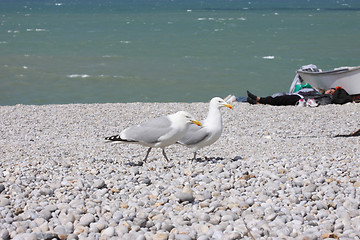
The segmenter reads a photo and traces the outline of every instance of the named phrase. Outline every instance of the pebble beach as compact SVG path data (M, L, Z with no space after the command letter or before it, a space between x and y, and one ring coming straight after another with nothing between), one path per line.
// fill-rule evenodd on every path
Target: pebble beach
M32 240L39 239L60 239L187 240L273 239L360 239L360 137L335 137L349 134L359 129L360 104L328 105L314 108L285 106L252 105L245 103L234 103L234 109L221 109L224 127L222 136L216 143L199 151L197 160L191 161L193 153L182 145L172 145L165 149L171 161L167 162L158 148L152 150L146 163L141 162L145 155L147 148L138 145L116 144L105 143L104 138L118 133L125 128L154 117L165 115L181 110L190 111L199 121L207 117L208 103L196 102L192 103L139 103L0 106L0 239Z

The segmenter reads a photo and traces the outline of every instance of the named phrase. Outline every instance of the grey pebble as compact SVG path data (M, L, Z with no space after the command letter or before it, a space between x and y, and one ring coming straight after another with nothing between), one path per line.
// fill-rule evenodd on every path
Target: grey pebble
M11 203L11 201L9 199L5 198L0 198L0 207L4 207L10 205Z
M36 234L34 233L22 233L17 235L12 239L15 240L36 240L38 239Z
M208 236L204 235L200 236L196 239L199 240L210 240L210 238Z
M53 194L53 190L51 189L47 186L48 187L41 188L39 191L40 194L43 195L52 195Z
M1 193L5 190L5 186L2 184L0 184L0 193Z
M6 240L10 239L10 235L8 230L6 229L0 229L0 239Z
M95 222L95 218L91 213L90 215L89 213L84 215L80 218L79 223L80 225L84 226L88 226L91 224L89 223Z
M175 236L175 240L192 240L192 239L189 235L185 234L176 234Z
M195 199L193 195L194 194L183 192L181 192L177 194L177 198L179 199L179 202L193 202Z
M105 181L102 179L98 179L94 181L93 186L95 188L100 189L104 187L105 187Z
M52 217L51 212L45 209L44 209L39 212L39 216L47 221Z
M115 228L113 227L109 227L105 229L104 229L101 234L103 236L110 237L114 236L115 232Z

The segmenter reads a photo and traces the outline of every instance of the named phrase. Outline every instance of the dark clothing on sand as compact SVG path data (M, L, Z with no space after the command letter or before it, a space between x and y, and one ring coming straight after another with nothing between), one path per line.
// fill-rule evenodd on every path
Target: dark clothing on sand
M302 98L298 95L283 95L274 97L270 96L266 97L261 97L259 101L259 103L264 104L280 106L292 105L296 105L296 103Z

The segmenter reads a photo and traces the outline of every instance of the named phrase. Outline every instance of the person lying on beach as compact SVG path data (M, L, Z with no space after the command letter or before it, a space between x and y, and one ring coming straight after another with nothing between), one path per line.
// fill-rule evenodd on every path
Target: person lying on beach
M247 90L247 101L251 104L265 104L277 106L297 105L302 107L307 106L312 107L316 107L319 105L324 105L333 103L338 104L343 104L348 102L352 102L352 98L347 94L345 90L340 87L332 88L328 90L319 90L312 88L307 88L301 89L295 93L269 96L265 97L258 97Z

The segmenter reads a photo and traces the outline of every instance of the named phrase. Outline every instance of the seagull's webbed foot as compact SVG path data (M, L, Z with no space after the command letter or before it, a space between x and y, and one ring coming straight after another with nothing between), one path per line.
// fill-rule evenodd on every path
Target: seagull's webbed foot
M196 154L198 153L194 152L194 155L192 159L190 160L195 161L196 159Z

